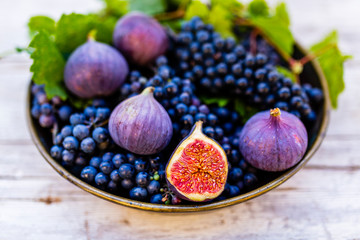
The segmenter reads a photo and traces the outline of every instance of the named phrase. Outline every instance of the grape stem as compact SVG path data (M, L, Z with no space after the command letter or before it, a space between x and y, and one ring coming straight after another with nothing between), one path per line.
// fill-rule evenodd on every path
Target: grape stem
M256 55L257 50L257 46L256 39L259 33L259 29L255 28L251 31L250 38L250 52L252 55Z

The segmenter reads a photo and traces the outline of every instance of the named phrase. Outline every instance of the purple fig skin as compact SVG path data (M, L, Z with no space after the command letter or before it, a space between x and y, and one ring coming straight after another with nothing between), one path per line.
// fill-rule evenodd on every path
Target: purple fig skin
M66 64L65 68L64 77L65 85L72 93L81 98L92 98L98 96L108 96L115 92L124 82L129 71L128 65L121 53L114 48L108 45L90 39L90 40L76 49L71 55Z
M141 155L151 155L159 152L167 146L171 139L173 132L172 122L168 114L161 104L157 102L153 95L154 87L148 87L140 94L130 98L120 103L113 111L109 120L109 131L112 138L117 145L134 153Z
M166 33L162 26L154 19L142 13L136 12L132 12L119 19L115 27L113 35L113 42L116 48L131 62L137 65L143 66L147 65L166 52L169 44L169 41Z
M272 109L274 110L260 112L256 114L247 121L240 135L240 145L239 143L240 150L246 161L256 168L267 171L273 172L286 170L299 162L302 158L306 151L308 143L308 137L306 129L301 121L296 116L285 111L281 111L278 109Z

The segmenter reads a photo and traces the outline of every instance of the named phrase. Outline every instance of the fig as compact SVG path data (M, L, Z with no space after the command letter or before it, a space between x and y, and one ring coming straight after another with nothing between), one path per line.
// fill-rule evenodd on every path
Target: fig
M140 66L144 66L155 60L159 56L164 54L168 48L169 42L167 35L163 27L154 19L142 13L136 12L132 12L119 19L115 27L113 34L113 42L116 48L120 50L129 61Z
M92 98L98 96L109 96L121 86L125 80L129 70L127 62L120 52L114 48L106 44L98 42L90 38L86 43L78 47L70 56L65 66L64 79L66 87L75 95L81 98Z
M167 146L171 139L173 132L172 123L168 114L161 104L157 102L153 95L154 87L149 87L144 89L142 93L127 99L119 104L113 111L109 120L109 131L112 138L117 145L131 152L142 155L151 155L159 152Z
M302 158L307 148L308 138L306 129L301 121L294 115L285 111L281 112L279 108L276 108L269 111L263 111L256 114L247 121L240 135L239 142L240 151L247 162L256 168L267 171L273 172L286 170L299 162Z
M188 136L182 140L173 153L166 167L166 179L169 187L179 198L190 201L197 202L202 202L209 201L219 196L224 191L228 173L228 163L226 155L224 151L216 141L206 136L202 131L202 121L197 121Z

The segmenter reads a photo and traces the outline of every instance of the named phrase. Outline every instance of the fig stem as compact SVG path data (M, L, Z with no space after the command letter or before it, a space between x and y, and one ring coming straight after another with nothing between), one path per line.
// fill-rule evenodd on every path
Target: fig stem
M141 93L142 95L146 95L151 94L152 96L155 88L153 87L148 87L144 89Z
M273 117L277 117L281 115L281 112L279 108L273 108L275 109L270 109L270 115Z
M196 133L194 132L198 133L201 133L202 135L202 129L203 121L200 120L195 123L195 128L193 132Z

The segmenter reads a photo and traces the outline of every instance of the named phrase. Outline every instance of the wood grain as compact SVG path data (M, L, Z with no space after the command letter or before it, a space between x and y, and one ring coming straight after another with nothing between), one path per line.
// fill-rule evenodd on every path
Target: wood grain
M341 48L355 56L351 62L347 63L345 72L346 90L340 98L338 110L332 112L328 134L321 147L304 169L278 188L256 199L234 206L208 212L177 214L146 212L115 205L84 192L59 176L43 159L30 139L25 120L25 97L31 62L26 55L14 55L0 60L0 240L37 239L65 240L116 239L281 239L360 239L360 230L358 226L360 219L360 97L360 71L359 64L360 18L358 13L360 2L353 0L320 0L316 1L305 0L301 1L288 1L295 35L299 41L307 45L320 38L327 32L334 28L339 29ZM48 1L44 0L13 0L0 3L0 52L19 44L27 44L25 23L29 16L40 13L59 18L61 13L73 10L84 12L95 9L100 5L99 1L77 0Z

